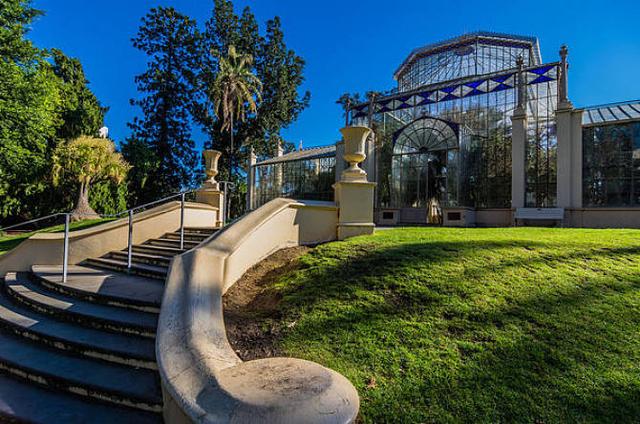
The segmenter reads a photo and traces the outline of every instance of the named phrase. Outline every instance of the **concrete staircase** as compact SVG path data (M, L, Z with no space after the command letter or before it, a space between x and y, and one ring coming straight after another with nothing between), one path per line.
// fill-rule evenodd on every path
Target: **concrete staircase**
M190 228L185 230L184 249L180 249L180 233L168 233L161 237L133 247L132 269L127 273L127 251L112 252L100 258L90 259L79 265L70 266L67 281L63 283L61 266L34 266L31 273L7 273L0 290L0 422L73 423L161 423L162 396L155 358L155 334L166 274L172 257L194 247L214 233L214 229Z

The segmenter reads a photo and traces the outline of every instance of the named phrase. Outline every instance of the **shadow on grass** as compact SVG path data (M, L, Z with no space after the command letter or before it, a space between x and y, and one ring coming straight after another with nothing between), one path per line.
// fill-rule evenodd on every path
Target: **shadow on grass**
M351 340L356 346L334 346L343 365L366 369L376 368L371 359L396 365L423 359L428 363L407 365L415 374L387 368L382 371L393 381L387 391L368 391L362 381L354 381L362 396L368 421L386 421L391 416L408 421L547 422L628 422L640 419L640 379L638 369L638 328L640 321L636 294L640 291L640 267L628 262L628 271L613 268L631 255L640 255L640 246L601 248L591 245L573 246L569 243L540 243L528 241L480 241L404 243L393 247L353 244L338 248L334 257L327 251L315 253L329 256L328 262L316 264L311 254L310 265L296 284L282 285L283 307L299 315L319 310L323 312L302 321L289 335L297 340ZM547 272L567 274L557 287L529 276L523 281L532 283L532 287L517 287L506 302L490 304L475 301L492 296L490 282L480 281L481 276L489 272L504 274L520 270L530 274L540 266L548 267ZM388 341L375 339L404 326L429 322L426 337L446 338L439 348L433 339L426 342L399 338L399 345L389 347ZM611 262L611 267L583 276L572 274L589 270L584 259ZM504 260L492 260L487 251L499 253L503 249L523 251ZM437 266L449 269L450 275L431 274L430 269ZM387 350L364 352L377 342ZM359 370L338 369L348 375L359 375ZM502 295L506 287L495 285L496 295ZM435 361L428 359L442 354L447 360Z

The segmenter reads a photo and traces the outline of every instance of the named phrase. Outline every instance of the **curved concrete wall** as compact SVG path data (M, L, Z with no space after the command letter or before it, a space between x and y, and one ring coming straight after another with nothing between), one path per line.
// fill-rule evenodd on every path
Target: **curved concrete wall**
M311 362L288 358L274 358L242 362L228 343L223 319L222 296L246 270L273 252L286 247L335 240L338 217L337 207L330 203L301 203L286 199L275 199L221 231L195 249L174 258L169 271L157 333L156 354L164 391L164 413L166 422L231 423L348 423L356 419L360 400L352 384L338 373Z
M69 264L76 264L88 258L101 256L109 252L126 248L128 244L128 216L121 219L79 231L74 231L69 234ZM11 251L0 257L0 276L12 271L30 271L32 265L58 265L62 263L64 239L64 233L38 233L23 242ZM179 229L180 221L180 202L176 201L167 203L134 215L134 221L133 242L137 244L152 238L156 238L166 233ZM217 219L218 209L208 205L197 203L187 203L185 209L185 227L214 227Z

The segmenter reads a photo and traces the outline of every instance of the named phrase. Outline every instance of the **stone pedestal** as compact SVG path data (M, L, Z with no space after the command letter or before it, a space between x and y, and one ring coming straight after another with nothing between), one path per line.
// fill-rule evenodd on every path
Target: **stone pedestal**
M217 215L217 219L215 225L216 227L220 227L223 223L222 219L222 215L224 211L224 193L216 188L207 188L203 186L203 187L197 190L196 195L196 202L210 205L218 209Z
M369 235L374 232L375 226L373 218L374 204L375 183L368 182L366 172L360 168L359 164L366 158L365 149L365 142L371 130L366 127L346 127L341 130L345 141L344 146L344 159L351 165L342 172L340 180L334 184L335 200L339 210L339 215L337 233L339 240L359 235Z
M334 184L336 203L339 209L338 234L338 239L343 240L347 238L359 235L368 235L373 234L375 227L373 220L373 210L374 192L376 184L368 182L349 182L341 181Z

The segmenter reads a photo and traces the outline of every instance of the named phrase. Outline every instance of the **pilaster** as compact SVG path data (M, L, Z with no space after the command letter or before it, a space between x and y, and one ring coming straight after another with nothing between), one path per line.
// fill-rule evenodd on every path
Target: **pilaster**
M512 121L512 176L511 199L511 205L513 209L521 208L525 206L526 170L526 151L527 119L526 112L522 109L516 109L511 119Z
M527 120L526 95L526 86L523 73L524 61L522 56L519 56L516 61L518 70L517 79L517 105L511 118L512 124L512 175L511 198L511 205L513 209L525 207L526 171Z

